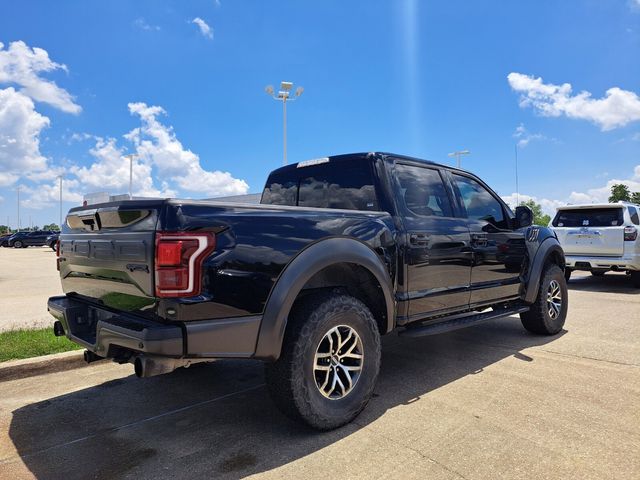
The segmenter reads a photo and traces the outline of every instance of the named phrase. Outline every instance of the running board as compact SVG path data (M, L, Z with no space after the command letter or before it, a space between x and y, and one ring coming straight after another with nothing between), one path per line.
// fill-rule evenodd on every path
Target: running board
M506 308L483 313L474 314L442 321L440 322L422 326L408 327L398 334L402 336L415 337L433 335L444 333L486 322L492 320L528 311L530 306L518 306L516 307Z

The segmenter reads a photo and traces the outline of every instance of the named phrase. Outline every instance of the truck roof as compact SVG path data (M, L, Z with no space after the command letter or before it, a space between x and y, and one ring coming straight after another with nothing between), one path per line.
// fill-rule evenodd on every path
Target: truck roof
M607 203L603 203L583 204L573 204L556 207L557 211L563 210L584 209L612 208L622 208L628 206L640 207L639 205L628 202Z
M342 154L316 158L293 163L279 168L272 171L271 174L284 172L308 166L331 162L340 162L358 159L367 158L372 160L376 158L387 157L391 157L430 165L455 170L459 170L453 167L441 164L428 160L412 157L404 155L386 152L359 152L355 153Z

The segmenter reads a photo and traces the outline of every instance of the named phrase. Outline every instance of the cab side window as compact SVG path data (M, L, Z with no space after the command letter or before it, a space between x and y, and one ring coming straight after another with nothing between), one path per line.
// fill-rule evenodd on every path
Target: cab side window
M637 209L634 207L628 207L629 212L631 221L636 225L640 225L640 218Z
M476 181L468 177L456 174L453 174L454 181L460 193L468 218L472 219L485 221L500 229L509 229L508 221L505 217L504 211L500 202L484 187Z
M453 217L450 200L439 172L433 169L400 164L396 164L396 172L401 190L401 196L404 200L404 206L407 214L420 217L436 216L441 217Z

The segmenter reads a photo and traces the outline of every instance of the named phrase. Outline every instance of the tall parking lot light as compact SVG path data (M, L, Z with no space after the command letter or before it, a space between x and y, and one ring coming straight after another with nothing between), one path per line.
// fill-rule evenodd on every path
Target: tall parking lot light
M471 152L468 150L462 150L460 151L456 151L448 154L449 157L455 157L457 160L457 168L461 167L460 157L463 155L469 155Z
M123 158L128 158L130 163L130 168L129 189L129 196L131 200L132 198L132 191L133 171L133 162L134 158L138 158L140 156L136 154L128 154L123 156L125 157Z
M298 86L292 98L290 92L293 87L293 83L291 82L281 81L280 90L276 95L273 86L269 85L265 88L265 92L275 100L282 101L283 107L283 165L287 165L287 132L286 109L286 105L287 101L293 101L300 97L304 90L303 87Z
M62 215L63 211L62 204L62 189L63 177L64 176L60 175L58 176L59 182L59 222L60 232L62 229Z
M17 195L17 217L18 221L17 230L19 232L21 228L20 213L20 187L19 185L16 189Z

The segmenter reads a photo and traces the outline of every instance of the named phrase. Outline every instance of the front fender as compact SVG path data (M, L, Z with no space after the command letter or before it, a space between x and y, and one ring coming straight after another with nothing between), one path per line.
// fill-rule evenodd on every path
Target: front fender
M553 254L558 255L561 260L560 267L564 269L565 265L564 260L564 252L559 242L555 237L550 235L545 238L540 242L537 250L534 256L529 258L533 258L529 271L529 276L526 285L526 291L524 299L526 303L533 303L537 295L544 267L548 260Z
M265 308L260 328L255 354L255 358L271 361L275 361L279 358L289 313L298 295L304 286L316 273L333 264L344 263L353 263L368 269L370 273L374 275L381 287L385 299L387 318L387 332L392 331L394 324L395 312L393 291L391 279L384 264L372 249L363 243L350 238L334 237L313 244L300 253L285 269L279 278L270 295Z

